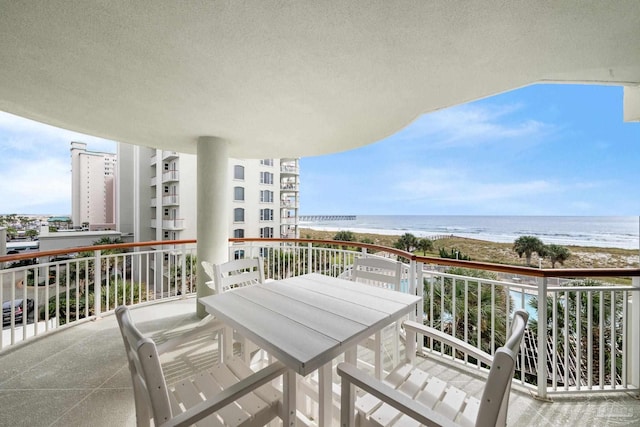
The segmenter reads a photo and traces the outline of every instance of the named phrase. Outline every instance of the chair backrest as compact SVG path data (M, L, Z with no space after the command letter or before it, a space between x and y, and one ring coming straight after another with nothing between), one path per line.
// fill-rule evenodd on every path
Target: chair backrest
M351 280L368 284L387 287L395 290L400 291L403 264L401 262L375 257L360 257L355 258L351 274Z
M152 340L143 336L133 323L127 306L119 306L115 312L123 339L133 385L136 412L137 426L150 426L150 419L154 418L154 424L159 425L172 418L169 394L155 344Z
M236 287L241 287L265 282L263 262L261 258L247 258L226 262L226 263L214 265L214 281L217 293L225 292Z
M508 404L512 381L515 370L517 356L520 349L521 342L525 331L529 315L525 310L519 309L514 314L510 334L504 346L496 350L481 400L476 421L476 426L505 426L507 417Z
M202 261L201 264L210 281L213 281L215 276L213 264L207 261Z

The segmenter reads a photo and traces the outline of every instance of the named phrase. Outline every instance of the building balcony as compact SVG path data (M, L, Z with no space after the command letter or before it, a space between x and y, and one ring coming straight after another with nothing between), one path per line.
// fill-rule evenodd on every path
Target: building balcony
M416 316L434 327L436 319L444 320L439 326L474 345L476 323L487 327L486 344L490 352L498 339L501 322L509 315L504 298L509 298L513 307L526 307L533 319L548 325L540 335L531 322L521 350L507 418L509 426L565 426L579 421L581 425L639 425L640 407L635 399L640 388L638 318L640 314L640 272L636 269L547 270L421 257L398 250L348 242L354 247L345 251L343 242L329 242L316 246L304 239L283 242L242 239L229 246L230 253L241 249L247 258L263 253L265 276L274 279L312 272L348 278L354 256L406 257L401 292L415 292L424 298ZM39 309L20 321L11 320L3 329L0 346L4 374L0 384L3 423L10 425L135 425L135 410L126 360L113 309L120 304L131 305L133 318L145 334L161 343L194 327L200 321L195 315L195 246L191 240L120 245L126 253L100 252L100 247L93 247L90 258L77 257L62 261L0 270L2 299L30 298ZM423 370L472 393L483 388L483 370L476 365L425 347L420 352L419 363ZM173 382L217 360L217 340L198 340L198 346L164 354L161 358L168 379ZM582 286L568 276L635 277L631 285ZM447 272L447 266L473 267L495 275L463 276ZM48 278L49 286L12 286L29 277ZM395 362L388 354L384 360L384 370L390 370ZM372 355L358 351L365 366ZM536 309L530 302L532 295L542 300ZM313 420L317 406L310 405L308 417ZM86 286L87 281L101 280L102 286ZM278 252L290 250L293 258L281 257ZM0 263L15 260L17 255L0 258ZM66 296L73 296L73 306L66 307ZM560 314L564 306L577 311ZM585 334L576 324L586 326L590 334ZM89 269L90 265L102 265L102 269ZM402 354L405 341L398 342ZM82 248L68 251L76 255ZM521 280L514 282L516 270ZM82 302L80 311L74 301ZM447 330L447 324L459 326ZM332 404L339 409L339 399Z
M177 170L171 170L169 171L165 171L162 175L162 182L164 183L176 181L179 181L179 171Z
M281 183L280 187L281 191L286 192L298 192L299 190L299 184L295 183Z
M166 151L166 150L162 152L162 159L163 161L176 159L177 158L179 157L179 153L175 151Z
M293 209L295 209L299 208L299 203L294 199L281 199L280 203L282 207Z
M185 228L185 220L183 219L163 219L162 221L163 229L168 230L181 230Z
M281 224L287 224L285 225L296 224L297 222L297 217L293 216L285 216L280 219Z
M296 165L289 165L281 164L280 171L281 175L299 175L299 167Z
M162 202L163 206L166 206L179 205L179 195L175 194L171 194L169 195L164 195L162 198Z

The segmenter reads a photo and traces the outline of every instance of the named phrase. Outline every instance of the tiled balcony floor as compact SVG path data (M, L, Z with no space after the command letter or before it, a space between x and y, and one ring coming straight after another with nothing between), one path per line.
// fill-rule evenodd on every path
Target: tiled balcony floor
M41 337L27 344L0 353L0 426L135 426L135 414L130 380L121 338L115 317L110 315L98 321L89 322ZM625 393L570 397L554 397L554 403L537 401L526 392L516 388L512 391L509 412L509 426L601 426L640 425L640 402ZM142 331L160 342L189 328L198 322L194 312L195 299L186 299L142 307L132 310L134 320ZM210 339L194 342L186 358L179 352L169 353L163 356L163 366L168 380L173 381L212 363L218 357ZM478 377L456 370L439 360L423 359L423 368L467 391L481 390L482 382Z

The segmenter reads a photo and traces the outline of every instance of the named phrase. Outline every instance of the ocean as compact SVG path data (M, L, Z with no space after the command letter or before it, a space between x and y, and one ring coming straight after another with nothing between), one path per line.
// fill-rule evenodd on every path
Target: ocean
M411 233L418 237L428 237L448 235L505 243L511 243L521 236L528 235L537 237L546 244L571 245L630 249L639 249L640 245L639 235L640 217L632 216L474 216L449 215L445 216L425 215L416 216L402 215L357 215L354 220L327 220L301 221L299 225L303 228L332 231L349 230L355 232L394 235Z

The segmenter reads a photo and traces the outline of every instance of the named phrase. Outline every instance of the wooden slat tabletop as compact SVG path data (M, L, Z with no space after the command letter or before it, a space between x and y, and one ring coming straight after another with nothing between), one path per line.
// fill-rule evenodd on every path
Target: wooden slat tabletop
M275 356L291 369L302 375L307 375L339 355L352 346L411 311L419 297L318 274L310 274L259 285L245 287L200 299L208 311Z

